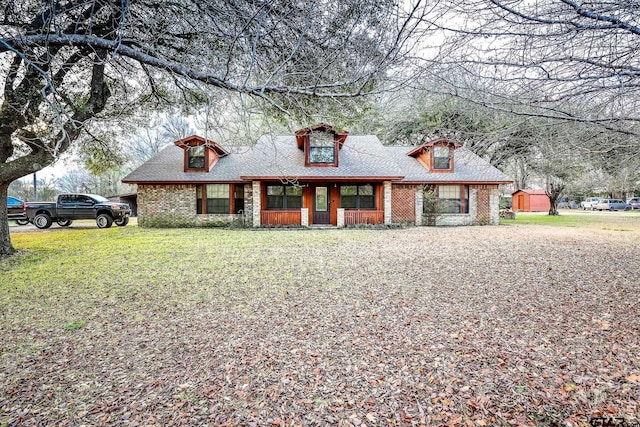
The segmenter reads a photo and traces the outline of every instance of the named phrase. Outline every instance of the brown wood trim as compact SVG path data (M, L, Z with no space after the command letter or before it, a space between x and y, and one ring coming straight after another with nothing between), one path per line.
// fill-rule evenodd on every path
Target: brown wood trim
M260 225L301 225L301 209L292 209L290 210L261 210L260 214L261 220Z
M394 184L411 185L441 185L456 184L479 185L490 185L509 184L514 181L480 181L476 182L464 181L459 181L453 180L451 181L406 181L394 182Z
M374 185L374 205L376 210L384 210L384 183L380 184Z
M306 133L303 137L303 147L305 162L305 167L309 167L310 165L309 159L310 139L309 133Z
M206 214L206 202L207 198L206 189L206 184L202 184L204 185L200 185L201 189L201 212L202 214ZM196 189L196 200L197 198L197 187Z
M430 147L437 145L452 145L454 149L464 146L462 143L449 139L445 137L439 137L437 139L423 143L414 149L408 152L407 155L414 157Z
M335 182L371 182L394 181L400 181L405 177L401 176L371 176L365 177L359 176L357 177L351 176L278 176L241 176L240 178L244 180L251 181L259 180L260 181L268 181L297 180L303 183L310 182L318 183L325 182L331 184Z
M209 150L206 146L205 149L205 153L209 153L208 159L204 159L209 161L206 163L208 166L208 171L210 171L217 162L218 162L220 158L213 150Z
M229 184L229 199L230 197L229 206L229 214L234 214L235 212L235 184Z
M430 165L429 170L433 173L452 173L454 170L454 155L453 155L455 148L450 142L437 142L432 145L429 149L430 153ZM434 167L435 158L435 154L434 150L436 146L441 147L447 147L449 150L449 156L448 154L449 162L449 168L445 169L438 169Z
M400 177L371 177L367 178L339 177L339 179L331 178L330 183L337 182L366 182L377 183L383 181L394 181L393 184L412 185L457 184L480 185L490 185L509 184L514 182L510 180L500 181L463 181L459 180L443 181L413 181L409 180L405 181ZM254 180L268 179L280 182L281 177L253 177L253 178L240 181L235 180L231 181L222 181L218 180L212 181L150 181L128 180L122 180L121 183L144 185L190 185L213 184L219 183L224 184L229 184L233 183L240 184L247 184ZM296 179L311 182L327 182L327 177L299 178L292 177L283 179Z
M267 206L267 183L261 181L260 186L260 204L261 210L266 210Z
M415 157L418 162L424 167L429 170L431 169L431 160L430 153L426 150L421 152Z
M313 224L313 217L314 187L303 187L302 202L302 207L308 209L308 220L310 225Z
M327 186L329 189L329 193L330 207L329 205L330 213L330 223L333 225L337 225L337 210L340 204L340 187L328 184Z
M206 139L197 135L193 135L174 142L174 145L184 149L185 148L196 146L203 145L215 151L217 155L222 156L230 154L230 152L225 149L214 141Z
M345 220L345 225L368 224L384 224L384 210L364 209L345 209L344 215L345 215L344 222Z
M246 184L251 182L249 181L239 181L235 180L231 181L222 181L218 180L212 181L139 181L127 180L123 180L120 182L129 184L148 185L193 185L216 184Z
M207 190L206 186L209 184L227 184L229 191L228 195L229 199L229 214L235 214L234 204L235 206L235 196L234 189L235 184L223 183L200 183L196 185L196 202L197 200L197 187L202 187L201 212L204 214L209 214L206 212Z
M311 135L307 134L302 136L304 148L305 167L337 167L339 164L339 149L342 145L339 145L339 139L333 133L334 145L334 159L333 163L312 163L309 161L310 145L310 136Z
M460 184L461 198L461 209L463 214L467 214L469 212L465 212L465 200L466 202L465 191L467 186L463 184Z
M193 136L173 143L183 149L184 153L183 165L184 172L188 173L195 172L209 172L222 156L230 154L228 151L221 147L217 143L207 140L201 137ZM204 145L205 164L205 168L188 168L188 154L189 148L195 147Z

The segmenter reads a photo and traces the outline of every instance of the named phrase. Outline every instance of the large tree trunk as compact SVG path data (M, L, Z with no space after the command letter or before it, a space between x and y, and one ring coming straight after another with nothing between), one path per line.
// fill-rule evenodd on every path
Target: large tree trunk
M27 121L23 118L21 122L11 112L17 110L20 105L11 105L6 98L0 108L0 193L0 211L0 256L10 255L15 251L11 244L7 219L7 192L9 184L19 178L39 170L53 163L56 158L52 152L64 153L73 141L77 139L82 130L82 126L105 108L107 101L111 94L105 81L105 64L104 59L107 54L103 51L96 51L94 57L89 92L86 104L83 109L78 109L63 126L61 132L47 140L43 140L30 130L17 129ZM11 138L15 135L24 140L32 152L9 161L14 152L14 146ZM32 82L25 79L24 85L38 86L40 76L36 76Z
M0 257L13 254L15 251L11 242L8 221L7 202L8 184L0 183Z
M561 183L555 183L551 182L548 186L547 190L545 191L550 201L549 215L556 216L554 215L559 215L557 208L558 200L565 188L565 184Z

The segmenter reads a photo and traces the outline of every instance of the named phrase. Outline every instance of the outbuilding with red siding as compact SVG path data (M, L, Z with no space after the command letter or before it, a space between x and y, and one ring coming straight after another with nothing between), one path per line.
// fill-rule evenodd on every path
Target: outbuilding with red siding
M550 201L544 190L522 189L512 193L512 211L539 212L549 211L550 207Z

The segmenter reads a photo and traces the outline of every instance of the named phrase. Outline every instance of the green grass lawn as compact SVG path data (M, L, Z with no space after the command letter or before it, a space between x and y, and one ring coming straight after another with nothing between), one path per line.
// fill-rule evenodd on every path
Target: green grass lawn
M287 273L268 266L272 263L278 265L287 261L279 259L278 247L291 245L291 231L214 230L200 229L144 229L135 227L100 229L95 228L69 229L52 228L49 232L20 232L12 235L12 241L19 253L7 260L0 261L0 273L3 285L0 289L0 309L12 311L31 306L37 301L40 306L49 309L46 316L33 315L29 321L44 327L60 328L87 319L102 305L116 304L134 318L140 307L156 304L160 306L189 306L205 299L232 298L239 279L247 290L255 291L255 284ZM336 233L294 232L296 237L295 245L302 245L307 250L326 245L336 244ZM361 237L358 233L347 234L347 239L357 239ZM216 287L212 290L208 283L215 279ZM271 283L282 282L279 277ZM272 290L265 289L264 296Z
M516 212L516 219L501 219L499 224L506 225L512 224L527 225L539 225L568 227L610 229L621 231L640 230L640 210L636 210L623 212L597 212L577 210L559 210L560 214L556 216L551 216L544 212Z

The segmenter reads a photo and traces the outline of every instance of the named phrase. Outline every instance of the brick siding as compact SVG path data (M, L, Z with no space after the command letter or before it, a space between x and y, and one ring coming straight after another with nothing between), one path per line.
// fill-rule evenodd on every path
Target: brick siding
M239 215L222 214L200 215L196 214L196 184L181 184L179 185L138 185L138 224L142 226L161 227L181 227L223 225L236 224L243 225L243 217ZM250 195L248 198L245 190L245 205L252 200Z
M184 185L138 185L138 192L139 216L143 218L150 215L166 214L187 215L187 216L194 215L196 211L196 189L195 185Z
M476 204L477 208L475 222L480 225L495 224L497 223L495 219L498 212L497 206L493 206L496 203L492 203L493 193L497 192L497 185L477 185L471 187L477 190L477 200Z

